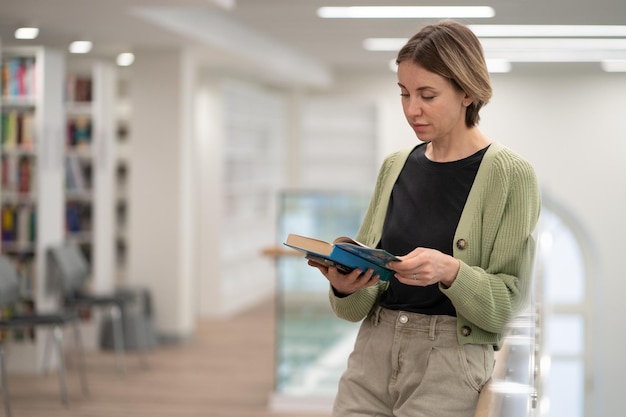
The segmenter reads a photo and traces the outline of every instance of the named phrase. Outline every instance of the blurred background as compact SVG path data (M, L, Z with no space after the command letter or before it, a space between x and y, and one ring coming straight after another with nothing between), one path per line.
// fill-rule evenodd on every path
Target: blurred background
M264 384L259 386L258 413L327 412L357 328L333 318L327 305L326 280L281 249L288 232L328 238L355 234L382 160L387 153L417 143L402 114L392 59L404 41L427 24L449 16L469 25L483 41L495 94L481 114L480 130L528 159L536 169L545 202L537 233L538 251L533 302L512 336L511 366L500 387L505 397L503 415L587 416L621 416L620 380L626 369L620 345L622 290L621 240L626 228L621 211L626 199L624 96L626 87L626 2L561 0L410 1L226 0L0 0L0 51L2 55L2 252L19 266L24 309L55 310L61 303L47 291L47 248L65 241L79 246L90 266L90 288L97 293L132 287L148 295L150 309L142 309L158 342L152 354L228 337L229 323L265 312L263 326L248 334L252 346L261 337ZM45 336L3 333L10 383L17 378L15 406L35 415L26 403L38 395L18 390L38 380L44 368ZM112 350L99 335L111 323L102 315L89 311L81 326L88 357ZM404 6L401 10L356 8L346 6ZM246 403L243 394L232 398L231 404ZM431 6L464 6L439 10ZM234 415L225 409L213 415Z

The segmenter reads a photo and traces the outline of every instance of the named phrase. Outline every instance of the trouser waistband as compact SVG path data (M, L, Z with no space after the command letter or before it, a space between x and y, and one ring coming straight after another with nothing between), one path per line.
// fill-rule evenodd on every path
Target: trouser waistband
M452 316L442 315L430 315L400 310L393 310L380 306L376 306L370 316L373 325L377 326L382 322L404 328L414 330L427 331L432 339L438 333L456 333L457 329L457 318Z

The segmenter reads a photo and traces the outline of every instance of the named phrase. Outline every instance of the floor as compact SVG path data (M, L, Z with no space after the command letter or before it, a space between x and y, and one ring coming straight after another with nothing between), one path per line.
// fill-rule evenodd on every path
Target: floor
M222 320L210 320L199 323L197 337L186 345L161 347L147 355L147 367L135 353L126 356L127 370L124 375L117 373L115 358L111 353L91 352L87 354L87 368L90 392L89 398L82 395L77 371L75 367L68 370L69 407L65 407L60 400L57 374L28 376L20 375L9 375L9 388L11 393L14 417L173 417L328 417L328 414L279 411L269 411L268 401L274 385L275 326L274 321L275 308L273 299L233 318Z

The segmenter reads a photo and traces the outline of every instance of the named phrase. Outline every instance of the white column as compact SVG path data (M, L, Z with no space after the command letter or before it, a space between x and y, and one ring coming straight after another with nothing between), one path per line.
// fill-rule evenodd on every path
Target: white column
M162 336L177 339L186 338L192 333L194 317L192 298L194 268L192 244L193 240L194 220L192 199L191 134L193 118L191 111L194 65L182 50L137 50L132 74L131 97L133 109L130 126L132 138L129 149L129 219L128 228L129 266L128 284L146 286L151 290L157 329Z
M96 63L93 69L93 89L94 93L93 110L94 119L93 146L94 163L93 180L94 199L93 204L93 234L93 253L92 262L94 291L107 293L113 290L115 283L115 192L116 150L115 114L117 79L115 68L111 65L103 63Z

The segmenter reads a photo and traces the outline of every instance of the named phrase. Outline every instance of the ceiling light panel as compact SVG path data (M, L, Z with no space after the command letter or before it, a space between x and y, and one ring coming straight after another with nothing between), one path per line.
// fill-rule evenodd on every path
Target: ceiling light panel
M479 37L575 37L579 38L586 37L626 37L626 26L620 25L469 25L470 29Z
M626 39L588 38L489 38L480 40L485 50L513 50L517 49L532 50L576 50L580 51L587 50L601 51L622 50L626 50Z
M486 59L501 59L513 62L599 62L605 60L619 60L626 59L626 39L622 38L480 38L484 49ZM363 47L369 51L396 52L401 49L406 42L407 38L368 38L363 43Z
M492 7L482 6L453 7L453 6L353 6L349 7L322 7L317 10L317 15L322 18L354 18L358 19L369 18L401 18L405 19L410 18L490 18L495 16L495 11Z
M36 39L39 33L39 29L34 27L23 27L17 29L14 34L15 38L24 40L29 39Z
M124 52L126 53L121 53L117 56L116 61L117 65L120 66L129 66L133 64L135 58L134 54L129 52Z
M626 72L626 59L616 59L614 60L603 60L601 63L602 69L607 72Z
M399 51L404 45L408 40L408 38L368 38L363 41L363 48L368 51Z
M487 70L491 73L506 73L511 72L512 66L509 60L503 59L486 59Z
M69 49L70 53L77 54L85 54L90 52L92 48L92 42L88 41L75 41L70 44Z

